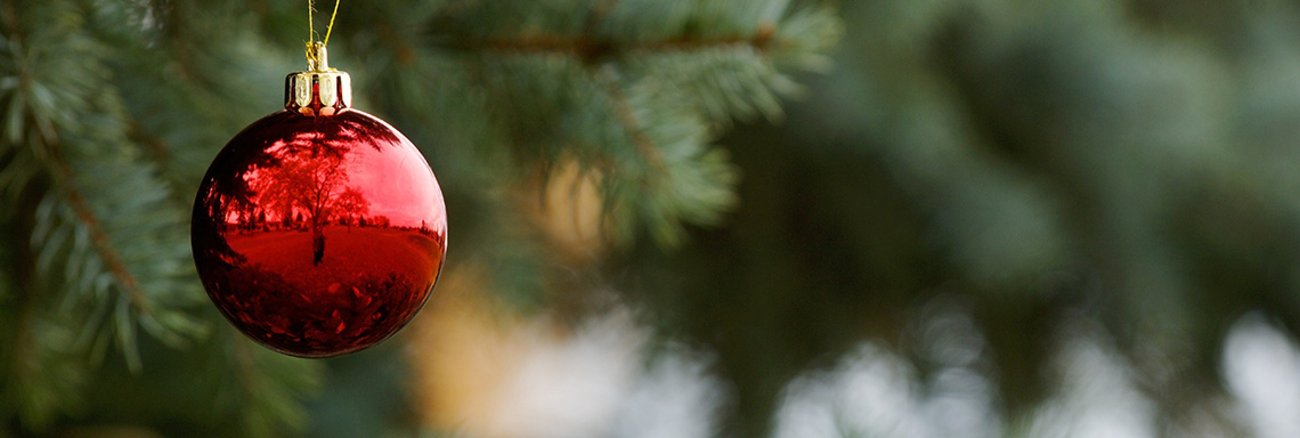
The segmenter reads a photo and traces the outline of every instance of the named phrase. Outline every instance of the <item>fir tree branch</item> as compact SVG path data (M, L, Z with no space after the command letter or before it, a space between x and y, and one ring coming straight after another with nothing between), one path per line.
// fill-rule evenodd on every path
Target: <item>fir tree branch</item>
M659 148L649 136L636 118L632 105L610 70L593 71L594 79L603 89L608 96L616 117L638 152L650 166L656 176L666 172L664 160Z
M150 133L140 124L139 120L128 114L127 118L128 126L128 136L136 143L142 145L142 149L146 151L146 156L159 167L161 179L172 189L167 191L169 199L180 208L187 209L191 208L191 199L185 197L186 188L180 175L176 171L172 152L164 140Z
M129 298L133 307L145 315L153 315L152 307L139 287L138 281L128 268L116 249L112 245L107 234L98 219L77 187L70 167L60 149L56 134L47 129L40 129L43 124L38 123L33 149L45 149L48 154L47 164L55 179L54 184L72 209L77 218L90 233L92 244L98 254ZM10 31L8 36L15 42L22 41L23 35L18 25L17 12L13 3L6 2L4 13L4 21ZM20 88L29 89L32 85L32 80L25 65L19 62Z
M92 245L130 300L133 307L143 315L152 317L153 309L145 295L140 289L138 281L126 265L119 253L112 245L98 218L92 210L77 187L70 168L56 143L46 143L53 145L51 149L51 167L56 179L56 185L77 218L90 234Z
M497 52L527 54L549 53L572 54L584 59L598 59L635 52L669 53L708 50L733 47L749 47L763 54L772 48L777 28L775 24L765 23L759 25L752 35L738 35L722 37L704 38L686 36L652 41L617 41L602 39L589 35L575 37L556 35L532 35L515 38L469 40L456 40L441 46L448 49L479 52Z

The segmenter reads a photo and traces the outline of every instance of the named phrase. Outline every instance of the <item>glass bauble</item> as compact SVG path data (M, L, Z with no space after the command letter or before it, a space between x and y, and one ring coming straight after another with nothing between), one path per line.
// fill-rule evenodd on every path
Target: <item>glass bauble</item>
M360 350L386 339L408 323L429 297L443 265L448 228L441 189L424 157L406 137L382 120L346 106L344 84L311 78L300 83L290 74L287 109L258 120L235 136L218 154L200 185L193 216L192 241L198 272L213 303L234 326L259 343L286 354L308 357L327 357ZM322 114L322 86L337 87L333 102L326 100L327 115ZM302 85L310 86L304 106L292 104Z

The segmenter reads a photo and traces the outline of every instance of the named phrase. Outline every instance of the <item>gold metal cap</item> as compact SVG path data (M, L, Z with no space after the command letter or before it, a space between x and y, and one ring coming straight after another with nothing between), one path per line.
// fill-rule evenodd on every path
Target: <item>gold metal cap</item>
M350 76L346 73L329 67L327 50L321 42L308 43L307 55L309 71L291 73L286 76L285 89L285 108L307 116L331 116L351 107L352 99L350 81Z

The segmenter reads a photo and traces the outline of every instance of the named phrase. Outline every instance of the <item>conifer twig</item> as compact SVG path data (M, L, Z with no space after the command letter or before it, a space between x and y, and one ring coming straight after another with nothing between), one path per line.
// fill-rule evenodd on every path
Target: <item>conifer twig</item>
M574 37L554 35L534 35L515 38L460 41L447 44L443 47L461 50L516 53L563 53L574 54L585 59L596 59L618 54L633 52L676 52L704 50L729 47L750 47L760 52L767 52L772 46L777 29L773 23L764 23L759 25L752 35L741 35L708 38L682 37L640 42L623 42L603 40L587 35Z
M131 301L132 306L145 315L152 315L153 310L144 293L139 288L139 283L113 246L107 233L102 227L101 222L89 206L84 197L75 185L71 170L57 147L52 149L51 157L58 187L79 221L85 226L90 234L92 244L102 260L116 279Z
M595 79L602 87L610 99L611 105L619 122L638 151L647 161L655 172L661 174L665 172L666 168L661 152L653 140L646 134L644 129L636 118L632 105L626 95L608 71L594 73Z
M39 143L50 146L49 156L56 184L76 216L90 232L92 243L100 257L121 286L126 292L133 306L147 316L152 314L152 309L143 293L139 288L137 281L117 252L112 246L108 236L97 217L88 206L84 197L76 187L70 167L60 152L56 138L51 138L54 134L42 129L37 129ZM6 2L3 17L6 26L10 28L10 38L14 41L22 41L23 36L15 22L17 13L12 2ZM26 87L30 82L25 68L20 67L23 76L21 82Z
M128 137L144 147L147 156L158 166L160 179L169 185L172 190L168 190L168 198L176 205L184 209L190 207L192 199L187 199L183 193L185 192L181 177L177 176L173 160L173 155L167 143L162 139L147 132L138 119L128 115Z

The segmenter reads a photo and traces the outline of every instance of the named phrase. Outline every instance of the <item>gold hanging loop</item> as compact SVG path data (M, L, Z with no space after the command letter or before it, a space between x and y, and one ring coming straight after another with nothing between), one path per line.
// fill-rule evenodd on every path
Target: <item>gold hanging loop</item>
M325 48L326 48L330 38L341 0L336 0L327 28L327 32L323 41L317 41L317 35L314 29L314 0L308 0L309 30L309 36L306 46L305 55L309 66L312 71L324 71L328 69L328 62Z
M352 104L350 77L346 72L339 71L329 66L327 45L341 0L337 0L323 41L317 41L314 25L314 0L308 0L309 18L309 40L306 44L305 54L308 64L307 71L291 73L286 77L285 88L285 109L310 117L332 116L348 110Z

